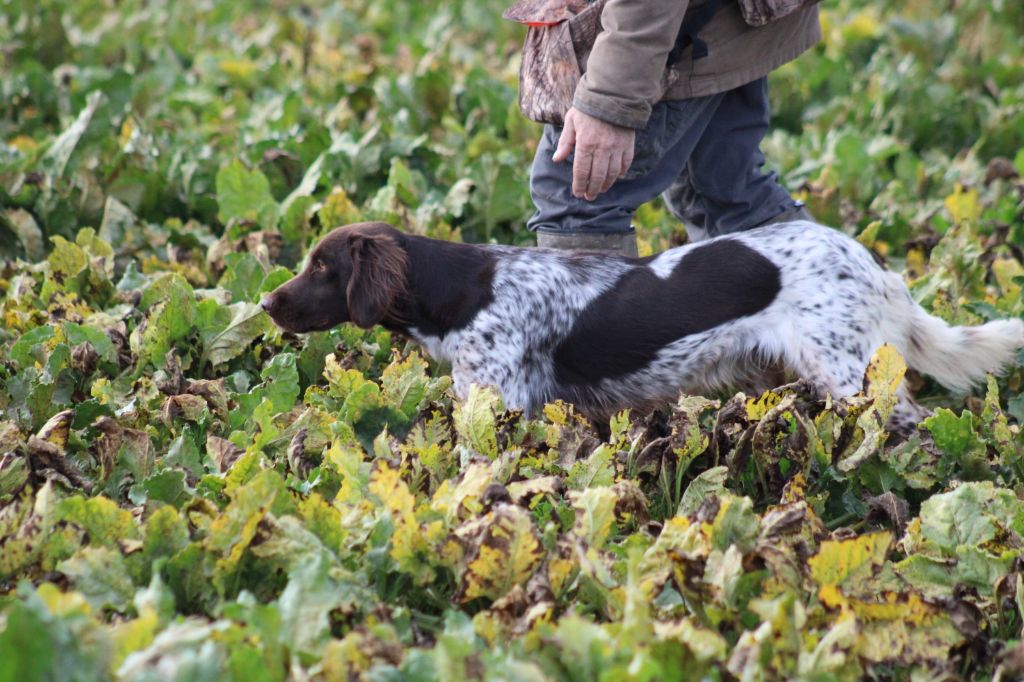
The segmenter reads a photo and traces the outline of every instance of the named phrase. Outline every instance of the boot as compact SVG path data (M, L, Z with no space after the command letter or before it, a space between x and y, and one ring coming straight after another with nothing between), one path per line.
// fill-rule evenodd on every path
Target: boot
M801 221L817 222L807 209L803 203L798 203L796 206L773 217L756 226L761 227L776 224Z
M635 232L595 234L587 233L556 233L537 231L537 247L576 251L595 251L633 258L638 256L636 236Z

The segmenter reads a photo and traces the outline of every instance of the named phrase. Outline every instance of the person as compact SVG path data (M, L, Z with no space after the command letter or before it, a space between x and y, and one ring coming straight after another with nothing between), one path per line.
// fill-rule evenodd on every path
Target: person
M546 124L531 170L530 189L536 211L527 223L542 247L598 250L635 256L637 240L631 222L635 209L662 194L670 212L684 223L692 241L779 222L811 218L801 203L793 200L774 173L765 172L760 144L769 126L768 73L814 46L821 38L817 7L812 4L757 29L744 22L736 0L607 0L601 14L602 31L597 37L561 128ZM693 20L703 5L706 16Z

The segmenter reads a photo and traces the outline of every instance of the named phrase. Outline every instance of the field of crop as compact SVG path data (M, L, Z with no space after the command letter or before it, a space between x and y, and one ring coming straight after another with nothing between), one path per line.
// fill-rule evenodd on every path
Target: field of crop
M867 372L864 395L823 404L794 384L762 395L691 396L653 415L620 413L605 440L567 405L553 404L534 422L504 410L494 392L476 389L465 403L452 400L448 372L384 330L340 329L298 337L278 332L256 304L262 294L292 277L309 247L331 227L363 219L383 219L407 231L455 240L529 244L527 171L539 130L515 108L520 28L500 20L503 2L392 3L261 0L6 0L0 14L0 682L47 680L630 680L1017 680L1024 676L1024 359L971 395L951 395L883 348ZM824 43L771 77L774 129L764 146L771 163L820 220L854 235L904 275L915 298L936 315L961 325L1024 314L1024 4L1013 0L829 1L823 5ZM908 440L888 440L882 428L901 380L935 411ZM656 202L636 216L644 254L681 242L686 234Z

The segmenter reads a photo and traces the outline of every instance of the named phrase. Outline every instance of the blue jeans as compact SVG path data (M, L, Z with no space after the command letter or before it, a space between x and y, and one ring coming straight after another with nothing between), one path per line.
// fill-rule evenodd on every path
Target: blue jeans
M572 196L572 158L557 164L551 160L562 128L546 125L532 168L530 189L537 211L526 224L530 230L566 233L619 233L631 231L632 215L640 205L662 194L673 215L705 229L710 236L751 229L799 205L779 183L776 174L762 171L765 160L759 148L769 124L767 79L763 78L725 93L692 99L664 101L655 105L646 128L637 131L634 160L626 175L592 202Z

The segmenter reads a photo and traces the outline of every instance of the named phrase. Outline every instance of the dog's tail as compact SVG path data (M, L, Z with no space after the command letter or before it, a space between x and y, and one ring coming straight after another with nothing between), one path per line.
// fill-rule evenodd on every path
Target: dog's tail
M980 382L987 372L998 372L1012 362L1018 350L1024 346L1024 319L997 320L978 326L952 326L940 319L929 314L912 299L901 280L898 295L906 301L898 328L902 330L901 338L896 345L907 361L908 366L931 376L948 388L958 391L966 391Z

